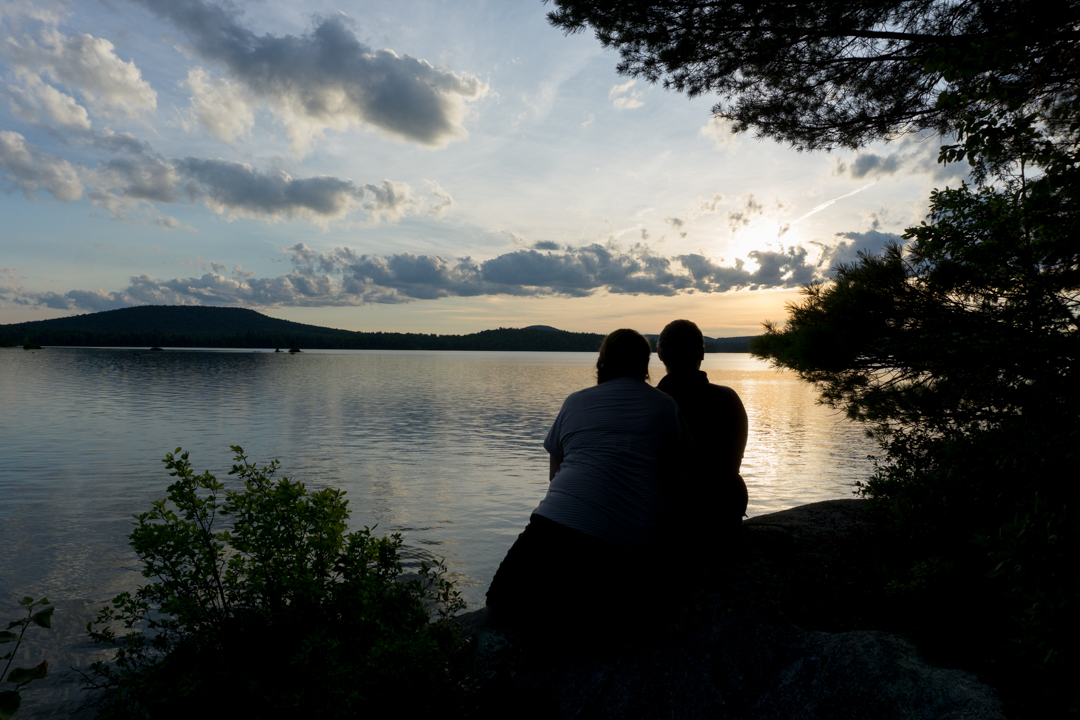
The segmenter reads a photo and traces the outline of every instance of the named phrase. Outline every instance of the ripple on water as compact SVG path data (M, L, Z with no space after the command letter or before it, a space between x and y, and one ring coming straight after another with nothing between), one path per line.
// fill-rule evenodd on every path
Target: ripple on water
M230 445L240 445L259 463L280 457L283 473L314 488L337 487L347 491L354 527L378 525L378 532L401 532L409 567L443 556L471 606L479 606L494 570L546 491L548 466L542 442L566 395L593 383L594 354L575 353L306 352L300 355L242 352L176 351L136 355L126 349L49 349L40 352L0 349L0 405L18 410L0 415L0 558L0 610L22 596L47 594L69 612L96 606L140 581L126 538L133 513L144 511L169 483L160 459L178 445L189 451L196 470L210 469L223 478L231 465ZM851 495L852 483L867 476L874 447L853 424L815 402L814 390L788 373L778 373L746 355L708 355L703 367L713 381L736 388L746 405L751 427L743 472L751 493L751 516L814 501ZM52 664L63 668L82 659L57 648Z

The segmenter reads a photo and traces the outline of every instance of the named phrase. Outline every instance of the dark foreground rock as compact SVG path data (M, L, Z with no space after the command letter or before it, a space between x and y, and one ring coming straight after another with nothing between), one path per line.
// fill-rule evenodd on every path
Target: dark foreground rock
M525 641L489 627L484 609L458 618L463 629L477 638L476 669L484 682L481 715L556 718L695 718L783 720L822 718L879 718L953 720L1002 718L1001 705L993 690L965 671L930 666L912 645L900 637L873 629L872 567L874 555L872 527L861 500L838 500L812 504L746 521L730 557L695 563L695 572L676 574L672 568L644 568L642 582L655 583L671 577L670 596L614 641L583 645L568 638L548 638L549 642Z

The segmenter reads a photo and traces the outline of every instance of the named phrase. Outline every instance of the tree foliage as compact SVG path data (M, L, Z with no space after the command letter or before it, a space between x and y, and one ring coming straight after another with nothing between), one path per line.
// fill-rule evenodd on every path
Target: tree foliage
M1035 716L1077 707L1075 697L1064 693L1079 641L1073 617L1080 608L1080 582L1073 566L1080 539L1076 467L1080 436L1080 172L1067 144L1052 138L1050 124L1020 120L968 123L956 144L942 153L977 153L987 186L934 190L928 220L906 231L905 244L836 268L831 283L806 287L803 301L790 306L786 327L770 325L751 351L797 373L820 388L822 400L865 422L884 447L876 473L861 486L897 537L892 583L918 636L966 648L966 661L981 657L982 670L1002 684L1018 712Z
M248 461L241 448L234 446L235 462L230 473L242 480L242 489L229 490L209 472L196 476L186 453L169 453L164 460L175 479L166 497L136 517L136 526L129 537L149 584L117 596L87 628L92 640L116 649L114 661L92 665L89 687L98 691L99 717L170 717L226 714L241 706L252 716L350 717L406 700L420 713L445 711L463 697L462 642L447 619L465 605L439 568L421 567L422 581L401 582L400 536L374 538L368 528L346 533L349 512L341 490L324 489L314 492L287 478L274 479L278 461L262 467ZM438 619L432 623L428 605L438 606Z
M860 0L835 0L738 2L733 0L551 0L555 8L549 15L550 22L570 33L592 28L603 45L620 50L619 72L657 82L689 95L715 94L721 97L713 112L732 121L737 131L748 130L806 149L857 148L870 141L924 129L949 134L969 116L1038 113L1067 125L1076 120L1074 109L1080 72L1080 4L1074 0Z
M909 631L948 656L948 662L976 663L1005 689L1014 711L1037 716L1079 710L1070 686L1079 638L1074 619L1080 608L1080 583L1074 566L1080 538L1076 465L1080 441L1080 154L1080 2L904 0L782 2L555 0L550 22L572 33L591 26L603 44L621 51L620 71L689 93L720 95L714 111L735 126L806 149L853 148L908 132L936 132L944 136L941 162L968 161L975 185L934 191L927 220L905 232L906 243L835 268L831 282L806 287L802 301L789 306L786 326L769 324L750 350L817 385L824 402L847 412L883 443L876 471L860 488L895 539L887 577Z

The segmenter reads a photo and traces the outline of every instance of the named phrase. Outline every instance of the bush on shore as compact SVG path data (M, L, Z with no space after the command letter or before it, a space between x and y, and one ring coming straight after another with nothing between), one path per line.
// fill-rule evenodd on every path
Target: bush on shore
M113 662L93 664L88 679L101 718L233 715L239 707L250 717L303 716L335 719L406 704L410 713L445 713L466 697L464 643L448 620L465 605L439 566L421 565L422 581L401 582L400 535L374 538L369 528L346 533L349 512L341 490L324 489L313 492L288 478L274 479L278 461L259 467L234 445L235 462L230 473L242 481L242 488L229 490L210 472L195 475L187 454L178 448L164 459L175 481L149 511L136 516L136 526L129 537L148 583L133 592L120 594L86 627L93 641L116 648ZM438 607L434 622L428 607Z

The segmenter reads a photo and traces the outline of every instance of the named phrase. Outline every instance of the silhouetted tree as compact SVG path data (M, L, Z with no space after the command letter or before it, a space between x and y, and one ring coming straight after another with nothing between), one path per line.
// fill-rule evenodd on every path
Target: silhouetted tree
M620 50L619 72L662 84L692 96L713 93L721 97L713 112L732 121L737 130L749 130L806 149L858 147L872 140L920 130L953 131L966 115L1022 111L1073 123L1080 63L1080 3L1070 0L832 0L739 2L735 0L555 0L549 21L570 33L592 28L603 45Z
M935 190L928 220L904 233L908 243L836 268L832 282L807 287L802 301L789 306L787 326L767 325L767 334L751 342L751 351L816 383L824 401L863 421L883 445L876 472L861 487L896 540L888 579L909 630L955 661L974 663L1005 687L1013 712L1039 718L1077 707L1068 691L1080 640L1074 619L1080 607L1080 581L1074 567L1080 548L1080 495L1075 468L1080 457L1080 111L1080 2L896 0L811 0L805 3L662 0L555 0L550 22L572 33L591 26L603 44L620 49L619 70L687 93L720 95L715 111L735 126L806 149L853 148L908 132L936 131L950 138L939 159L970 162L978 188Z

